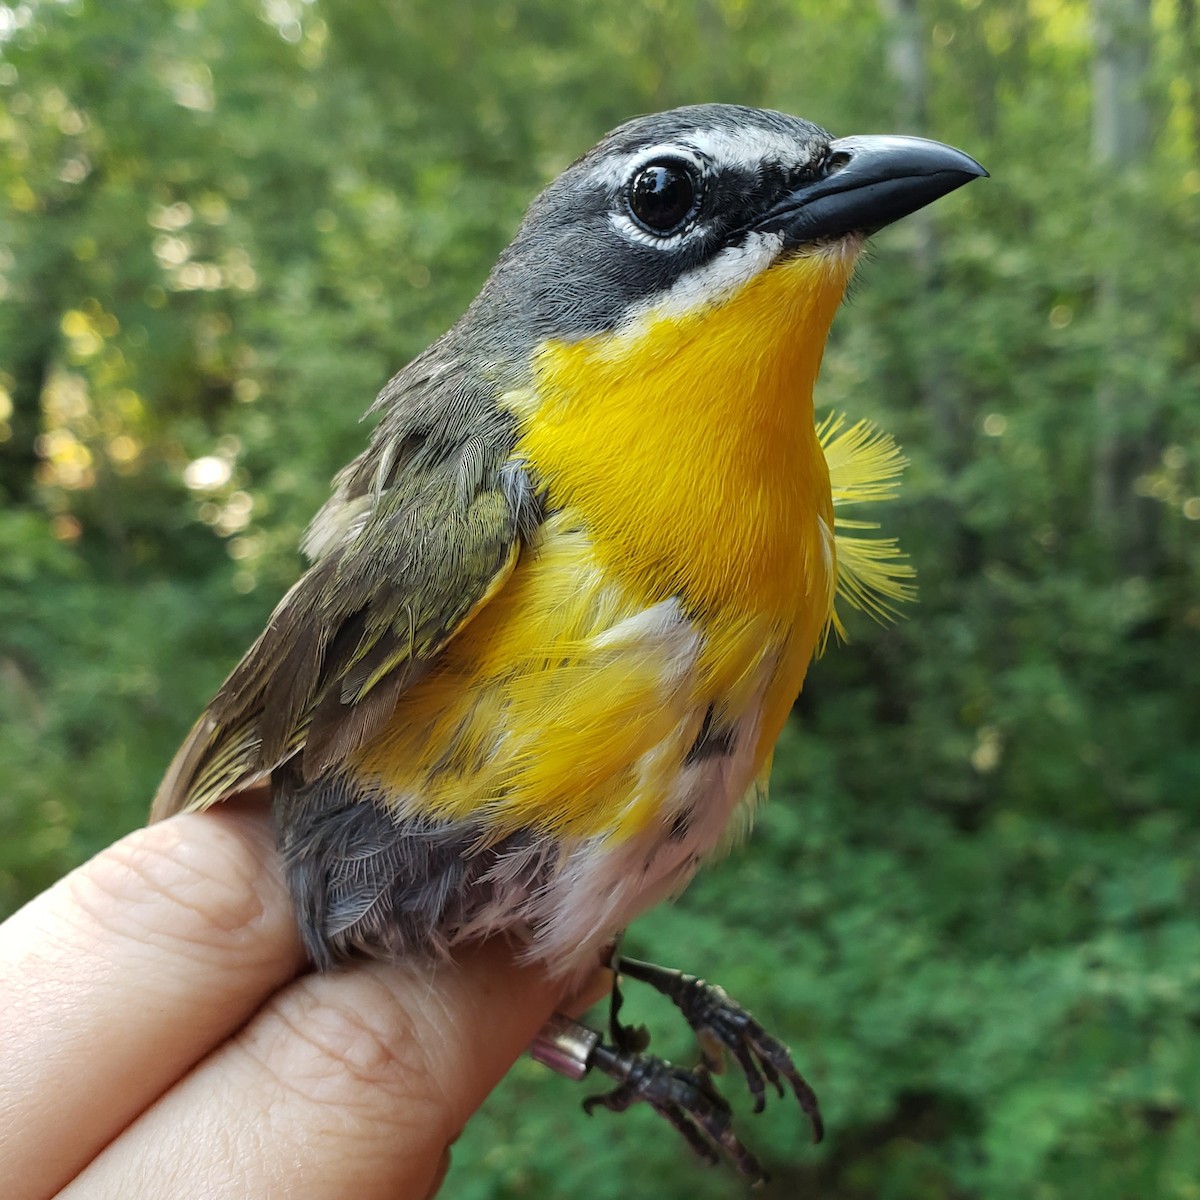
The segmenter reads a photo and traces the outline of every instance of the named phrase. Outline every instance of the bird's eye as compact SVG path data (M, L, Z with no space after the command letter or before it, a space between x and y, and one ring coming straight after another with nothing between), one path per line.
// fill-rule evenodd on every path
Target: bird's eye
M662 160L653 162L639 168L629 184L628 204L633 217L649 232L659 235L674 234L698 209L700 190L695 170L690 164L677 160Z

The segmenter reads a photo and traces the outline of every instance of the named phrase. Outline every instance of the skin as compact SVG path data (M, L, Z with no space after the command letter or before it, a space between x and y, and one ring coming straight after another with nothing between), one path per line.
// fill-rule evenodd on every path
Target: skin
M423 1197L435 1194L449 1164L449 1148L471 1115L556 1008L579 1012L608 989L603 971L574 1002L536 968L516 965L511 946L496 942L468 948L451 964L370 962L321 975L307 971L266 816L254 805L238 802L208 813L184 815L130 834L60 881L0 926L0 1193L11 1200L49 1197L273 1197L293 1194L298 1183L307 1197Z

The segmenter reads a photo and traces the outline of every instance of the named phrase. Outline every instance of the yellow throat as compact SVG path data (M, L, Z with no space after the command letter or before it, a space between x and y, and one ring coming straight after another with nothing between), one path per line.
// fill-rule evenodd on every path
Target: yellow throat
M814 425L812 392L831 322L852 273L855 253L841 247L835 252L798 257L761 271L730 294L677 314L664 305L616 331L573 343L545 342L536 355L534 389L510 400L526 426L518 451L536 471L556 506L575 508L585 517L600 557L630 589L652 602L678 594L693 611L789 619L804 597L822 627L832 601L831 533L833 528L830 479Z

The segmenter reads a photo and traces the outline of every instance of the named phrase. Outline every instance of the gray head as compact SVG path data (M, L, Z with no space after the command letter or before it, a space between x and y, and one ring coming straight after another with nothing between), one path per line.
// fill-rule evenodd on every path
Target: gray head
M810 253L852 235L868 234L986 172L964 153L925 139L880 136L837 139L816 124L780 112L706 103L639 118L620 125L555 179L532 203L517 234L500 259L478 303L511 325L518 315L528 336L572 339L613 329L632 311L642 309L674 289L688 288L699 301L791 254Z
M647 313L688 311L721 301L759 274L796 255L830 254L939 197L986 172L966 154L939 143L911 137L871 136L836 138L816 124L778 112L710 103L637 118L618 127L559 175L532 203L514 239L462 320L387 384L373 407L384 414L370 451L342 474L344 495L361 495L400 461L398 447L419 445L427 457L449 456L482 428L493 430L496 456L511 443L513 416L496 397L526 386L537 346L547 340L574 341L630 326Z

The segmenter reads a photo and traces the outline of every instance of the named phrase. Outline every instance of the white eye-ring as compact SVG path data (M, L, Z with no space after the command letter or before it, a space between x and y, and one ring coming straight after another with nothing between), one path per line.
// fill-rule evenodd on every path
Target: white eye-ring
M707 158L688 147L667 143L650 147L618 163L610 163L605 173L618 192L617 206L610 216L611 223L630 241L657 248L667 248L684 242L699 230L699 223L695 220L702 206L705 183L711 168Z

